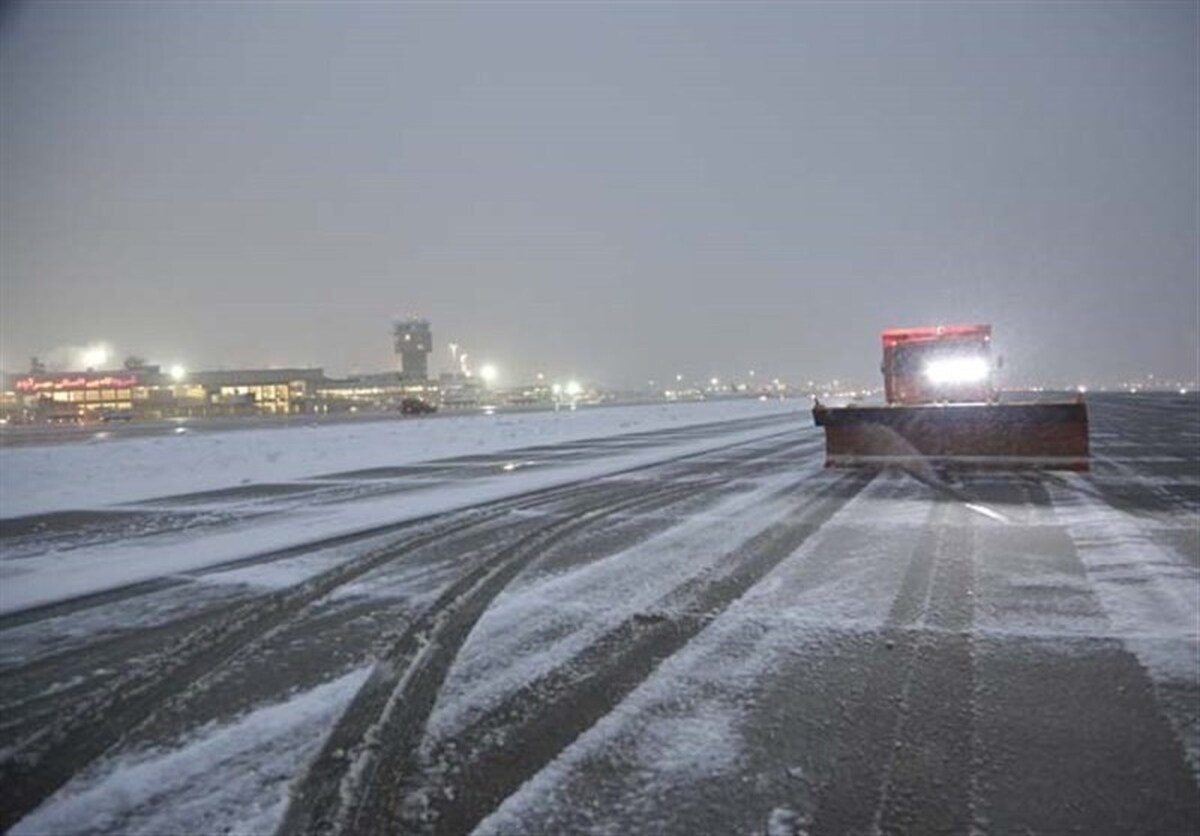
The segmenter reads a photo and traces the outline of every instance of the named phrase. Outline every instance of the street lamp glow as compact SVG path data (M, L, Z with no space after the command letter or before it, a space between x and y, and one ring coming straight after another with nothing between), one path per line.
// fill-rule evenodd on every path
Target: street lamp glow
M182 381L186 376L187 372L185 367L176 363L175 365L171 366L169 370L170 377L176 382Z
M479 376L485 383L490 385L492 383L497 379L498 375L497 368L491 364L484 364L479 370Z

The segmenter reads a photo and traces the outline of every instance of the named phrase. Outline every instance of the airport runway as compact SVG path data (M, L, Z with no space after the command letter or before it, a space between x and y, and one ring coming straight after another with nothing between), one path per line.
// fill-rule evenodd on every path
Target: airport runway
M306 544L0 617L0 827L19 833L279 832L284 833L1196 833L1200 824L1200 403L1195 397L1092 398L1093 469L1088 474L922 474L825 470L819 432L788 417L754 418L765 433L758 440L720 446L721 425L664 431L156 500L110 511L0 521L5 561L36 561L57 550L132 540L162 547L208 531L249 529L307 506L419 495L494 475L498 466L527 460L563 467L694 438L714 440L712 449L607 476Z

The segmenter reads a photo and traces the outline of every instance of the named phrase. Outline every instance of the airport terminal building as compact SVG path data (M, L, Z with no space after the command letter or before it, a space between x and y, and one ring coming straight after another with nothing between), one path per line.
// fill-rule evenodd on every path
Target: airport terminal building
M90 370L82 372L47 372L13 376L5 381L3 408L7 418L23 421L69 422L96 419L149 418L251 414L291 414L311 411L318 385L326 380L321 368L265 369L196 372L175 376L162 371L160 367L151 365L113 370Z
M49 372L34 361L28 374L0 375L0 420L12 423L42 422L57 423L110 420L261 415L276 415L393 410L414 399L434 407L476 405L479 400L478 384L473 388L459 381L447 389L428 376L428 357L432 349L432 333L429 321L413 318L394 324L394 347L402 368L398 370L336 379L327 377L322 368L269 368L186 372L178 367L168 370L131 358L123 368ZM461 394L469 389L472 396L464 401Z
M416 398L436 406L442 403L438 382L406 380L400 373L390 372L339 379L327 378L322 368L249 369L190 372L176 377L155 365L129 369L34 373L5 376L0 404L0 417L12 423L68 423L107 420L328 413L389 410L398 408L404 399Z

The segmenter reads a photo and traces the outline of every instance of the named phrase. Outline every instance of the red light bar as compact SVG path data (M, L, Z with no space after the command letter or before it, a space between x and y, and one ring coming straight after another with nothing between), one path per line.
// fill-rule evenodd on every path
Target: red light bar
M973 324L969 325L944 325L885 329L882 333L882 341L885 348L905 343L935 341L946 338L979 338L984 341L990 340L991 332L991 325Z

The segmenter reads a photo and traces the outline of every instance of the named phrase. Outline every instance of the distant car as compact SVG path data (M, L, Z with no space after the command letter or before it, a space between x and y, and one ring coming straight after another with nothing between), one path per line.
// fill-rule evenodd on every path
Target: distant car
M399 408L402 414L409 415L417 415L433 413L437 411L437 406L424 400L417 398L406 398L401 401Z

